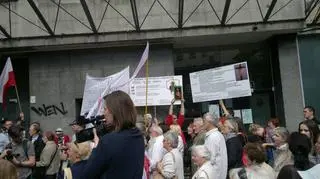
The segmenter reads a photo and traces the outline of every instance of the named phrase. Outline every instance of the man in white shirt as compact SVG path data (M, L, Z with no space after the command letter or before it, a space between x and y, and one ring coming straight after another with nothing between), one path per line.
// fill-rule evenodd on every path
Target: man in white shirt
M149 147L148 152L150 163L150 170L151 172L155 170L157 162L158 162L162 159L164 155L163 142L163 138L164 138L162 129L158 126L152 126L150 130L150 134L151 138L149 141Z
M211 154L211 160L210 160L213 166L214 170L213 174L216 176L211 176L214 178L225 179L227 175L227 169L228 165L227 152L225 140L223 136L219 131L217 127L219 120L218 118L208 113L206 113L203 118L204 118L204 127L207 132L206 133L205 140L205 144L203 144L207 147Z

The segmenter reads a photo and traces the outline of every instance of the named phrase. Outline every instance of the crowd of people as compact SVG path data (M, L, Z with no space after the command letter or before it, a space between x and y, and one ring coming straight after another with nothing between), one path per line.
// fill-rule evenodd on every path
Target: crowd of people
M320 178L320 134L318 122L315 116L315 109L309 106L303 110L305 118L297 127L297 132L290 133L286 128L281 126L277 118L270 119L266 127L256 124L251 124L247 134L241 119L234 116L232 109L225 107L222 101L219 102L224 114L221 118L209 113L196 117L187 129L187 134L182 133L182 127L185 121L184 99L182 94L179 114L175 115L173 108L175 100L171 103L167 117L163 122L154 118L149 114L144 115L144 121L138 121L136 109L129 95L121 91L115 91L103 97L105 102L103 122L104 130L102 135L95 129L89 134L82 120L76 120L70 124L74 134L71 138L64 134L62 128L51 131L42 132L40 123L36 122L30 124L27 135L23 127L23 113L16 122L8 120L3 121L0 137L0 179L85 179L89 178L136 179L185 179L186 161L191 161L190 168L192 179L287 179L291 178L296 179Z

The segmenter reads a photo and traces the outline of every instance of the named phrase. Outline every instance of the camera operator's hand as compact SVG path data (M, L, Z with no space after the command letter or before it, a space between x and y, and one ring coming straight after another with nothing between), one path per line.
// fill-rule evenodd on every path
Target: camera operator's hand
M21 161L20 163L14 156L13 159L10 161L16 166L20 166L21 165Z
M93 140L94 144L93 148L96 148L99 142L99 138L97 134L95 127L93 130L94 137Z

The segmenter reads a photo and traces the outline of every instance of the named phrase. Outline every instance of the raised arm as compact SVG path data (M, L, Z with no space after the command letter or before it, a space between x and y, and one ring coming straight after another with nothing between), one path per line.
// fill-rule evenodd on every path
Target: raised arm
M173 105L175 101L175 100L174 98L171 102L171 106L170 104L168 115L165 120L165 124L169 126L172 124L173 124L173 115L172 117L173 113Z
M227 109L226 108L224 103L223 100L219 100L219 103L223 111L223 113L225 116L229 116L230 115Z

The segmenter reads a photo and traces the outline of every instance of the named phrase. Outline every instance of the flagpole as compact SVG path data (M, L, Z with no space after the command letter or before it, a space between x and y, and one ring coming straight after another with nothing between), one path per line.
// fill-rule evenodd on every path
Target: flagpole
M148 63L149 59L147 59L146 62L146 97L145 110L145 114L149 113L148 112L148 105L147 107L148 101L148 71L149 71L148 67Z
M15 85L15 89L17 97L18 105L20 110L20 114L22 111L20 100L19 95L17 88L17 85Z

